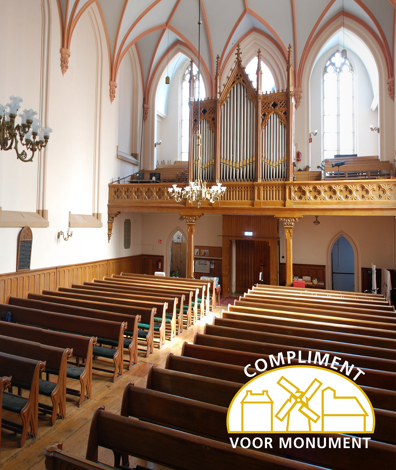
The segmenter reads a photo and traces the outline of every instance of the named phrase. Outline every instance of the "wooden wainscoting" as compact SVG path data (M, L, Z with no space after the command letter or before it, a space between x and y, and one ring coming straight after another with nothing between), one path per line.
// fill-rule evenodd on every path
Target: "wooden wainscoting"
M163 267L163 256L151 255L142 255L128 257L97 261L89 263L85 263L12 273L0 274L0 303L5 303L9 295L25 298L28 292L39 293L44 289L55 290L59 287L70 287L72 283L82 284L85 281L91 281L95 278L101 278L124 272L129 272L145 274L153 274L156 269L156 264L160 259Z
M322 265L300 264L293 264L293 275L301 278L304 276L310 276L311 278L315 278L319 281L324 281L323 289L326 285L326 266ZM283 286L286 285L286 265L283 263L279 265L279 285Z

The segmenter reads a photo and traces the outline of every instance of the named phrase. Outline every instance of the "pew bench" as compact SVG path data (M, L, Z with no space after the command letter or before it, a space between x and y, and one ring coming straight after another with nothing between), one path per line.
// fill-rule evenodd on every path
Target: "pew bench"
M99 344L105 344L111 346L116 349L126 349L129 354L129 359L124 361L128 362L128 370L138 361L137 337L138 335L138 323L140 320L140 316L126 316L105 311L92 309L59 303L51 297L43 299L40 294L35 294L29 293L26 299L15 297L9 297L10 304L28 308L32 308L40 310L49 311L75 316L79 316L119 323L120 324L127 324L126 330L122 330L121 334L116 331L113 336L111 331L102 329L98 332ZM132 339L125 339L124 334L131 338Z
M137 342L140 341L145 348L145 354L147 358L153 351L153 337L155 309L136 307L124 305L118 305L113 303L76 299L71 297L63 296L61 292L44 290L42 294L28 294L28 299L33 299L47 301L58 304L64 304L72 306L101 311L105 311L109 313L122 314L135 318L139 315L141 323L142 322L149 325L149 330L141 330L137 329ZM126 343L124 339L124 348L127 348L131 341L133 341L133 331L128 328L127 341ZM103 344L109 344L111 343L106 343L102 341Z
M39 395L43 395L50 398L52 406L38 402L39 411L45 414L51 414L51 425L54 425L57 417L63 419L66 415L66 383L67 361L71 358L73 351L70 349L63 349L29 341L10 337L8 336L0 335L0 352L27 358L46 363L46 368L57 372L58 379L55 383L47 380L39 379ZM23 387L23 384L19 384L17 380L13 377L12 386Z
M106 280L94 279L92 283L88 283L91 285L112 291L129 293L132 295L144 296L148 298L157 298L161 300L170 295L177 300L174 310L174 317L172 317L172 324L173 334L176 335L182 331L182 319L178 313L180 310L184 312L184 305L186 301L186 296L182 294L164 292L164 293L159 292L154 288L146 288L136 287L123 283Z
M38 430L38 422L39 382L40 374L45 370L45 363L41 361L37 361L0 352L0 376L6 376L11 377L11 386L14 381L29 391L28 398L3 391L2 402L2 410L17 414L23 422L21 423L2 418L2 428L21 434L20 445L22 447L28 437L36 437Z
M1 448L1 436L2 416L2 410L3 396L3 392L11 386L11 377L5 376L0 376L0 450Z
M153 292L155 292L160 295L185 295L185 301L183 304L179 303L179 309L177 309L178 317L178 329L179 333L183 330L184 326L187 328L191 326L193 320L191 319L196 317L196 305L197 289L173 287L161 287L154 283L141 282L128 279L127 281L125 277L121 278L105 277L104 281L108 281L126 287L131 287L141 292L148 289Z
M112 322L95 318L82 317L74 315L69 315L52 311L41 310L28 307L23 307L11 303L7 305L7 311L12 313L11 322L33 326L66 333L71 333L83 336L94 337L102 336L105 337L109 336L116 339L118 344L117 349L102 348L95 345L93 349L93 355L96 357L102 357L113 361L113 370L99 368L102 370L112 373L114 382L123 372L123 353L122 342L123 334L126 328L126 323ZM8 301L19 303L23 303L11 297ZM4 305L0 305L0 310L6 310Z
M165 332L170 342L176 333L176 323L178 299L177 297L158 297L128 292L127 289L118 289L114 287L102 285L98 285L97 283L84 282L83 285L72 284L72 288L90 291L91 292L105 292L112 295L115 294L122 294L127 299L131 298L131 299L167 303L168 305L168 310L165 316Z
M125 295L117 293L110 293L98 291L93 292L89 289L77 288L67 288L61 287L57 290L67 297L84 300L104 302L135 307L139 307L156 308L156 315L154 318L154 323L152 327L154 332L154 336L158 336L158 350L165 344L165 333L166 319L168 304L167 302L163 302L148 300L142 300L136 299L131 296L129 298ZM138 324L138 328L142 330L150 330L151 326L140 321Z
M98 461L99 446L114 451L114 466L120 468L121 456L126 454L175 469L198 470L206 469L227 470L247 469L252 470L283 470L287 469L304 470L321 470L317 466L305 464L281 457L239 448L234 449L228 444L168 428L158 425L124 417L106 412L103 407L97 409L92 420L88 442L86 458L94 462Z
M244 367L249 364L253 365L259 359L265 359L269 365L269 354L245 351L227 348L215 343L211 346L203 344L191 344L184 342L181 354L188 357L221 363L238 365ZM395 374L381 371L375 371L371 369L362 369L366 375L359 375L359 385L369 397L372 403L373 407L392 411L396 411ZM298 360L292 358L291 365L298 365Z
M81 387L80 391L70 388L66 389L67 394L73 395L78 397L78 406L81 406L85 398L91 399L92 395L92 363L93 347L96 342L96 338L57 332L36 327L0 321L0 334L2 335L36 342L65 349L72 349L75 356L83 360L83 364L77 366L68 364L66 373L67 377L79 381ZM52 370L46 369L47 374L56 374L57 370Z
M198 279L182 278L177 278L171 277L150 275L144 274L126 273L122 272L119 276L124 277L127 279L133 279L148 280L156 282L160 284L166 284L170 286L194 287L198 287L199 290L198 295L198 301L197 310L198 318L201 319L210 311L210 299L211 281L202 281ZM116 279L116 274L112 276ZM213 287L214 281L212 281L212 289Z

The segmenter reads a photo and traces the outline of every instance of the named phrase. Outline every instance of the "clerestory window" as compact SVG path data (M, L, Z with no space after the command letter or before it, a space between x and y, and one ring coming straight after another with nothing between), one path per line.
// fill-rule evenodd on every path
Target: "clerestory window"
M352 65L347 57L343 57L339 50L326 62L323 79L324 106L323 123L323 140L324 158L332 158L338 154L351 154L355 153L354 137L355 131L354 106L354 73Z

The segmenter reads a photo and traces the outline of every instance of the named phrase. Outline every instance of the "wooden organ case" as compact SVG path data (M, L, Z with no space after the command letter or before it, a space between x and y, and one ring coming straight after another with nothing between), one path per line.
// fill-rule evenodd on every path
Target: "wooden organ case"
M262 94L261 52L258 50L257 90L253 85L242 64L241 52L239 44L237 48L235 64L221 92L220 83L220 59L217 55L216 68L216 97L202 100L199 103L193 99L194 80L192 70L190 77L190 123L189 174L191 180L197 180L199 175L202 180L216 182L293 181L294 111L294 71L292 60L291 46L289 46L287 65L287 89L280 92ZM201 161L199 164L196 143L199 130L201 135Z

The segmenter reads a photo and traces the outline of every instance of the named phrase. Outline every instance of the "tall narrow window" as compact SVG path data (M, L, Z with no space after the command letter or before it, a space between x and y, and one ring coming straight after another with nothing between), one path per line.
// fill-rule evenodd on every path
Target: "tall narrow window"
M324 133L323 137L324 153L324 158L332 158L338 154L354 154L354 148L354 75L352 66L348 58L343 58L338 50L326 63L324 73L324 121L323 125Z
M181 94L181 160L188 161L189 145L189 119L190 115L189 100L189 87L191 64L189 64L185 71L183 75L182 81ZM193 65L194 83L194 96L196 100L198 96L198 70L194 63ZM204 83L201 75L200 84L200 94L201 98L206 96Z

